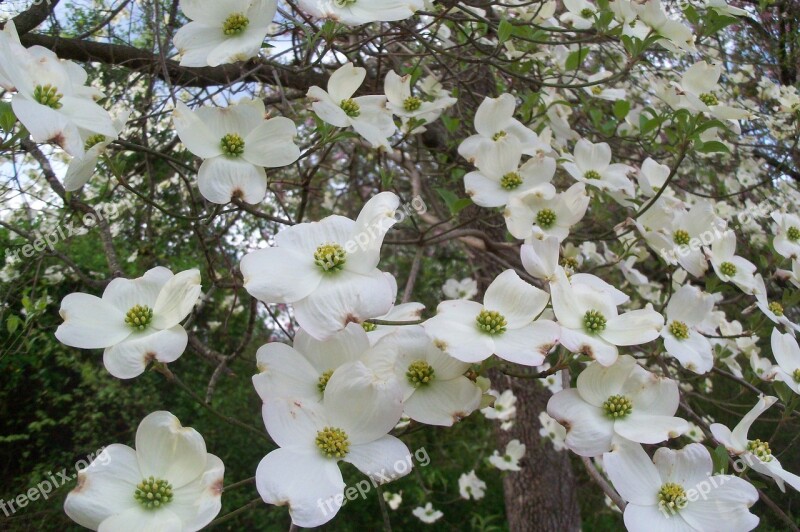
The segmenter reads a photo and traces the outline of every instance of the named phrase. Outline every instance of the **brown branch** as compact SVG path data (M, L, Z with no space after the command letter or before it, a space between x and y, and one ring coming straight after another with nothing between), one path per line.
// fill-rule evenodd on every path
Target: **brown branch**
M48 18L60 0L42 0L32 4L30 8L14 17L13 20L18 33L22 35L27 33L38 26Z

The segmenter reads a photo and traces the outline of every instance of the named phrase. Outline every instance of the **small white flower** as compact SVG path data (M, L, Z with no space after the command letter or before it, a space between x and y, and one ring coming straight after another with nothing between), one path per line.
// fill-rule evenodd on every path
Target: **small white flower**
M520 471L521 467L519 463L524 456L526 451L526 446L517 439L511 439L507 445L504 453L502 457L496 449L488 460L496 468L503 471Z
M775 223L775 237L773 241L773 245L778 254L786 258L793 259L800 257L800 217L794 214L781 213L776 211L771 216Z
M721 65L710 65L704 61L699 61L691 66L683 75L678 85L679 93L682 98L682 105L694 111L707 113L716 118L724 120L739 120L749 116L749 111L735 108L722 104L720 100L718 81L722 72Z
M612 156L610 146L606 143L594 144L585 139L580 139L575 146L574 157L573 161L563 163L563 167L574 179L587 185L595 186L601 190L607 190L611 192L622 192L629 197L635 197L635 192L633 184L628 177L628 173L633 171L632 167L620 163L611 164Z
M541 426L539 433L542 437L550 440L555 450L560 451L568 448L565 441L567 436L566 429L547 413L543 411L539 415L539 419Z
M100 156L107 147L115 140L116 140L125 128L128 118L130 115L130 110L124 110L121 115L113 120L113 124L117 134L113 137L109 137L102 135L85 135L84 142L85 153L74 157L70 160L64 180L64 187L66 191L75 191L82 187L93 175Z
M177 31L174 37L174 44L181 56L180 65L190 67L218 66L225 63L232 63L249 59L258 55L277 9L277 2L273 0L216 0L212 3L202 0L182 0L180 5L183 12L191 21Z
M379 95L352 97L366 78L366 69L347 63L338 69L330 76L327 86L327 92L314 85L308 91L307 96L314 101L312 108L319 118L331 125L342 128L351 127L375 147L391 148L388 138L395 134L396 128L391 112L387 108L387 97Z
M62 301L60 315L64 321L57 329L55 335L58 340L68 346L89 349L104 348L103 362L107 370L116 378L127 379L139 376L153 359L163 363L173 362L181 356L188 342L187 333L180 324L192 310L201 294L200 272L195 269L174 274L166 268L157 267L150 270L142 277L132 280L121 278L114 279L106 286L102 298L83 293L68 294Z
M468 500L471 498L475 500L481 500L485 495L486 483L478 478L474 470L472 470L468 473L463 473L458 480L460 496L464 499Z
M517 399L510 388L499 394L496 390L491 390L487 393L496 397L493 406L481 409L481 413L488 419L496 419L502 421L508 421L514 419L516 415L516 406Z
M638 365L635 359L628 355L622 355L610 368L594 362L578 375L577 387L563 390L549 399L547 413L567 429L566 446L580 456L594 457L611 450L614 442L620 439L641 443L656 444L678 436L688 431L688 422L675 416L679 402L678 386L675 381L654 375Z
M507 229L515 238L526 239L530 237L536 238L557 237L560 243L570 234L570 228L581 220L584 216L588 207L590 199L583 183L575 183L568 190L556 194L552 199L546 199L536 188L527 194L511 197L504 212Z
M641 191L645 196L652 197L657 191L663 187L671 171L670 167L666 165L660 164L648 156L642 164L638 174L638 181Z
M714 305L714 301L708 298L696 287L686 284L676 291L671 297L666 309L666 324L661 333L666 351L680 362L683 367L700 374L704 374L712 369L714 361L711 342L697 330L698 326L709 317Z
M445 296L450 299L460 299L471 300L478 292L478 288L477 281L472 278L465 278L460 281L453 279L448 279L442 287L442 291Z
M489 208L506 206L512 196L535 196L543 200L550 200L556 195L556 189L551 183L556 170L556 161L550 157L533 157L520 166L521 156L521 151L508 150L500 153L500 159L487 161L476 171L467 173L464 177L464 183L466 192L476 205Z
M772 351L778 365L778 370L775 377L787 384L795 393L800 394L800 348L795 338L790 334L781 334L776 327L771 334L771 343Z
M150 414L141 421L136 433L136 450L121 444L108 445L86 468L79 471L77 485L68 495L64 504L65 513L78 524L92 530L127 532L147 530L169 530L193 532L204 528L220 511L223 485L224 465L218 457L206 452L206 445L201 435L192 428L183 427L175 416L165 411L158 411Z
M756 282L754 277L756 266L744 258L735 255L736 243L736 237L734 231L728 230L712 245L711 250L705 250L706 255L709 259L718 277L724 282L732 282L745 293L754 294L756 290Z
M431 503L427 503L424 508L422 507L417 507L412 510L412 514L423 522L427 524L431 524L435 522L445 515L440 511L433 508Z
M457 100L447 95L433 99L432 101L412 95L411 84L411 75L400 76L391 70L386 76L384 82L384 90L388 100L387 107L391 112L402 119L403 130L410 133L422 133L427 129L418 123L428 124L437 120L445 109L455 104ZM413 130L409 131L409 126L413 119L417 124Z
M756 404L742 419L732 431L726 426L718 423L711 424L710 429L712 434L716 440L727 448L728 452L744 460L745 464L760 473L774 479L780 489L785 492L785 483L789 484L793 489L800 491L800 477L794 474L784 470L778 459L772 454L768 442L758 439L752 440L748 439L748 433L754 421L767 409L777 401L777 397L767 396L761 396Z
M385 501L388 505L390 509L394 511L397 510L402 503L402 491L398 493L383 492L383 496Z
M297 134L296 126L290 119L283 117L265 118L265 107L262 99L240 101L225 108L203 107L193 111L179 101L173 114L174 125L181 140L191 152L204 159L198 173L198 186L201 193L207 200L219 204L225 204L237 197L250 204L260 203L264 198L267 190L267 179L264 167L274 168L291 164L299 158L301 150L292 142Z
M299 0L300 7L305 11L318 18L334 20L347 25L359 25L374 22L388 22L406 19L411 17L418 11L424 9L423 0Z

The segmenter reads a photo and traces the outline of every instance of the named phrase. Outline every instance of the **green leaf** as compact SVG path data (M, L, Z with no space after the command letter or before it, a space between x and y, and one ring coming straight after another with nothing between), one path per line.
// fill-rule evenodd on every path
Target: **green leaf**
M622 121L626 117L630 110L631 106L630 102L623 100L616 100L613 105L613 113L618 121Z
M9 334L13 334L18 328L22 321L18 316L11 314L7 319L7 330Z
M794 398L793 392L790 387L783 382L778 381L774 381L773 384L774 389L777 395L780 399L782 403L787 404Z
M442 115L441 120L446 128L450 133L455 132L459 128L460 124L460 119L452 117L446 115Z
M717 446L711 454L712 460L712 472L716 474L727 474L729 463L729 457L728 452L724 445Z
M720 152L725 153L730 153L730 151L726 145L721 142L717 141L709 141L699 145L695 144L695 150L700 153L716 153Z
M0 129L6 133L10 133L13 129L16 122L16 117L9 102L0 102Z
M451 214L455 215L468 206L472 204L472 200L469 198L459 198L456 194L449 190L440 188L435 189L446 205Z
M589 52L589 48L582 48L578 50L569 54L565 62L565 70L576 70L580 67L584 60L587 56Z
M499 42L502 43L506 42L511 36L514 30L514 26L506 19L502 19L499 24L497 33Z

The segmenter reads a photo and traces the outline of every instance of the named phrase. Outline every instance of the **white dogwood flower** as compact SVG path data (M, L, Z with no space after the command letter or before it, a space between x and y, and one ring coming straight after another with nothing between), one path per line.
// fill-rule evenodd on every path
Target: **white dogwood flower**
M625 527L631 532L644 532L661 531L686 532L712 530L723 530L733 532L746 532L758 526L759 518L747 510L759 499L758 491L745 480L732 475L714 474L711 454L702 444L692 443L677 451L663 447L657 449L651 461L641 445L626 445L603 456L603 465L614 487L627 503L624 512Z
M247 60L258 55L277 9L277 2L273 0L216 0L212 3L202 0L182 0L180 4L181 10L191 21L176 32L173 42L181 57L180 65L188 67L215 67L223 64Z
M491 465L502 471L520 471L521 467L519 463L526 453L526 445L517 439L512 439L507 444L504 454L500 455L496 449L488 459Z
M74 191L80 189L93 175L100 156L111 143L116 140L125 128L129 116L132 111L126 110L113 120L114 127L117 133L114 137L109 137L99 134L94 134L87 136L84 140L85 153L74 157L70 160L64 179L64 187L66 191Z
M448 279L442 287L442 291L445 296L450 299L472 299L478 292L478 288L477 281L472 278L465 278L460 281L453 279Z
M550 283L553 309L561 329L561 344L574 353L582 353L594 359L607 367L617 361L618 351L617 346L639 345L653 340L658 337L664 323L664 318L657 312L651 309L638 309L619 314L616 307L619 303L598 288L597 284L584 282L570 282L562 267L556 271L556 280ZM585 280L595 276L586 276Z
M435 522L445 515L440 511L433 508L432 503L428 502L424 507L417 507L412 510L412 514L423 522L427 524L431 524Z
M533 156L550 151L550 146L542 142L536 133L525 126L513 117L516 105L515 99L513 95L506 93L496 98L485 98L476 111L474 123L477 134L467 138L458 146L458 153L469 161L479 167L483 167L496 161L510 159L509 155L521 150L522 154Z
M201 193L207 200L219 204L226 204L233 198L239 198L248 203L254 204L263 201L267 190L267 179L264 167L274 168L291 164L299 158L301 150L292 142L297 134L296 126L290 119L283 117L267 118L264 103L259 99L241 101L224 108L205 106L193 111L179 101L173 114L173 122L181 140L191 152L203 159L198 174L198 186Z
M611 164L612 155L610 147L607 143L594 144L585 139L580 139L576 144L573 156L573 161L563 163L563 167L574 179L587 185L595 186L601 190L624 193L627 197L635 197L635 190L633 184L628 177L628 173L633 171L633 168L627 165L618 163Z
M200 272L195 269L174 274L165 267L156 267L134 280L116 278L107 285L101 298L83 293L68 294L62 301L60 315L64 321L55 332L56 338L65 345L87 349L104 348L103 362L109 373L118 378L127 379L140 375L151 361L166 363L173 362L182 355L188 341L187 333L180 324L192 310L201 295Z
M517 399L510 388L500 393L494 390L489 390L488 394L495 397L494 405L481 409L481 413L488 419L495 419L504 422L512 421L516 416L517 411L516 406Z
M711 370L714 362L712 346L709 340L698 331L698 326L708 318L714 306L713 300L704 296L702 292L696 287L686 284L681 287L672 295L666 308L666 325L661 332L664 343L665 350L679 361L683 367L700 374L704 374Z
M274 236L275 246L257 250L245 255L240 264L246 290L253 296L266 303L292 303L299 325L316 339L326 339L352 322L360 323L367 319L383 315L389 311L395 299L397 287L393 276L377 269L384 235L397 221L394 215L399 203L398 195L385 191L367 201L356 221L337 215L329 216L318 222L302 223L286 228Z
M317 18L333 20L348 25L359 25L374 22L388 22L406 19L411 17L418 11L424 9L423 0L299 0L299 4L302 9Z
M710 65L704 61L699 61L688 68L683 75L678 85L679 89L679 94L684 102L684 106L696 112L706 113L716 118L724 120L738 120L750 116L748 111L731 107L720 102L719 88L718 81L723 70L720 65Z
M475 204L484 207L501 207L507 204L512 196L533 196L543 201L551 200L556 195L556 188L550 183L556 171L556 161L550 157L533 157L520 165L521 153L518 149L500 152L501 159L485 161L485 164L476 171L467 173L464 177L464 183L467 195L472 199Z
M760 273L756 273L754 277L753 287L753 292L756 298L756 305L763 314L774 323L783 325L793 336L796 332L800 332L800 325L796 324L788 319L785 314L783 305L777 300L769 301L768 294L764 280Z
M777 253L788 259L796 259L800 257L800 217L794 214L782 213L776 211L770 214L775 223L775 237L773 241L773 245Z
M511 197L504 211L504 216L509 233L516 238L526 239L532 236L536 238L557 237L560 243L569 235L570 228L583 218L588 207L590 199L583 183L575 183L568 190L556 194L552 199L545 199L535 190L528 194Z
M679 436L688 430L688 423L684 420L674 416L679 404L678 382L654 374L644 369L630 355L622 355L613 365L606 367L595 361L579 374L576 388L562 390L551 397L547 406L547 413L567 429L567 434L565 442L568 448L580 456L595 457L611 450L613 442L620 439L641 443L656 444Z
M459 488L459 493L462 498L467 500L471 499L476 500L482 499L485 495L486 483L479 478L477 476L474 470L472 470L468 473L462 473L458 480Z
M735 255L736 243L736 235L731 229L723 233L720 238L713 243L710 250L705 250L706 255L710 261L718 277L724 282L731 282L744 292L750 294L754 294L756 290L756 282L754 277L757 267L745 258Z
M223 486L224 465L218 457L207 452L203 437L194 429L182 426L175 416L165 411L156 411L144 418L137 429L134 449L122 444L110 444L85 468L78 472L76 487L69 493L64 504L65 513L78 524L92 530L123 532L153 530L194 532L207 526L220 511Z
M456 99L447 95L443 95L432 100L413 95L411 88L411 74L401 76L391 70L386 76L384 82L384 90L387 97L387 108L395 115L401 118L403 126L403 131L410 133L421 133L427 130L422 124L430 124L439 118L444 110L456 103ZM408 130L413 122L415 126L412 130Z
M382 147L387 150L392 149L388 139L395 133L396 127L391 112L387 109L387 96L377 95L352 97L366 78L366 70L361 67L356 67L351 63L347 63L335 71L329 78L326 91L314 85L308 90L307 97L314 101L312 108L319 118L331 125L342 128L351 127L375 148Z
M339 367L327 383L322 402L299 399L267 399L262 409L266 429L279 448L271 452L259 463L256 473L256 487L264 502L277 505L288 505L292 522L300 527L311 528L324 524L334 517L343 503L345 483L337 463L342 460L352 464L378 484L395 479L408 473L411 467L410 452L404 443L388 434L399 420L403 411L402 392L395 381L384 380L360 361ZM407 466L401 470L396 463L402 463Z
M539 419L541 426L539 433L542 437L550 440L555 450L560 451L567 449L566 443L565 442L567 434L566 429L561 425L545 411L539 413Z
M559 255L560 251L559 238L552 236L541 239L533 238L528 239L520 248L521 261L527 273L538 279L549 281L555 279L556 271L559 265Z
M745 415L732 431L727 426L717 423L710 425L711 433L718 442L725 446L729 453L739 457L747 466L764 475L773 478L780 489L785 492L785 483L789 484L793 489L800 491L800 477L783 469L778 459L773 455L768 442L757 439L752 440L748 439L748 433L754 421L767 409L777 401L777 397L767 396L761 396L754 407Z
M459 300L443 301L437 308L437 315L422 324L437 347L449 355L464 362L472 363L484 360L493 354L507 361L532 366L540 365L551 348L558 343L558 327L554 322L547 320L534 321L545 308L549 298L547 293L525 282L512 270L506 270L495 279L486 290L483 304L471 301Z
M666 165L660 164L653 159L649 157L643 163L637 176L640 188L643 194L648 197L652 197L659 189L663 187L671 171L670 167Z

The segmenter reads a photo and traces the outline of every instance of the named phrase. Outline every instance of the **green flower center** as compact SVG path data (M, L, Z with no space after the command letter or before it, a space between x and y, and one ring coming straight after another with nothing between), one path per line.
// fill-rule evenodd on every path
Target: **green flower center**
M794 226L787 228L787 237L790 241L794 242L800 240L800 229Z
M340 106L347 116L354 118L360 116L360 106L352 99L341 100Z
M148 478L143 480L137 485L134 495L135 500L141 504L145 509L150 510L157 509L171 502L173 498L172 486L169 482L161 479L155 479L152 475Z
M688 504L688 500L686 496L686 492L681 485L674 483L666 483L661 486L657 496L659 501L659 509L664 513L671 513L673 514L677 512Z
M795 369L792 375L792 376L795 381L795 382L800 383L800 368L796 369Z
M147 328L147 326L151 323L153 316L153 310L147 306L140 305L136 305L127 312L125 319L125 323L134 329L141 331Z
M688 245L690 241L690 236L688 232L684 230L679 229L674 232L673 236L673 240L675 244L682 246Z
M720 266L720 272L729 277L733 277L736 273L737 269L735 265L729 262L723 262Z
M674 321L670 324L669 329L670 333L676 338L680 340L685 340L689 338L689 329L687 325L683 322L679 321Z
M565 257L567 256L561 258L559 262L561 266L567 269L576 270L579 266L578 260L573 257Z
M707 106L714 106L719 104L718 98L712 93L703 93L699 95L699 99Z
M33 97L35 101L56 110L62 107L61 101L63 94L59 93L57 88L49 83L44 85L37 85L34 89Z
M513 190L519 187L523 182L521 177L518 173L514 172L510 172L501 177L500 183L501 187L507 190Z
M346 456L349 451L349 447L350 443L347 434L341 429L333 427L324 427L323 430L317 432L315 441L316 445L327 458L342 458Z
M435 377L435 370L429 363L423 360L416 360L409 365L406 374L406 376L410 384L415 388L426 385L433 381Z
M768 306L769 310L777 316L780 317L784 315L784 311L783 307L779 302L775 301L771 302L770 302Z
M595 95L598 95L602 93L603 91L602 87L598 86L595 86L591 88L591 92Z
M554 224L556 220L556 215L554 211L550 209L541 209L537 214L536 218L536 222L541 228L546 229L551 228Z
M770 462L773 458L768 442L763 442L759 439L748 441L747 446L747 450L764 462Z
M364 321L366 322L361 323L363 329L367 332L371 332L376 330L377 329L377 325L373 323Z
M603 404L603 408L607 416L613 419L623 418L629 415L632 411L632 402L628 397L621 395L612 395Z
M358 1L356 0L334 0L334 3L338 6L336 7L344 8L348 7L356 3Z
M222 137L221 142L221 148L224 154L231 157L236 157L241 156L244 152L245 146L245 142L239 134L233 133L229 133Z
M594 310L588 310L584 316L584 324L585 328L590 334L594 334L604 330L607 322L605 317L601 312Z
M498 335L503 333L506 331L507 321L501 314L496 311L491 311L484 309L480 313L476 318L477 327L482 331L490 335Z
M314 254L314 261L324 272L337 272L342 270L346 262L346 253L340 245L335 243L329 243L318 246Z
M245 15L238 13L230 15L225 21L223 25L223 33L228 36L235 36L244 32L248 26L250 21Z
M87 151L96 145L106 140L105 136L101 134L96 134L88 137L85 142L84 149Z
M411 112L419 110L422 104L422 100L416 97L411 96L406 98L403 105L406 111Z
M328 382L333 374L334 370L327 370L321 374L318 380L318 384L317 386L320 393L324 393Z
M592 17L594 13L591 9L587 8L585 8L581 10L580 15L582 18L590 18Z
M502 131L502 130L497 132L492 136L492 140L497 141L507 136L507 135L506 131Z
M585 179L594 180L599 179L602 177L601 176L597 171L593 170L588 170L590 171L585 172L584 177Z

